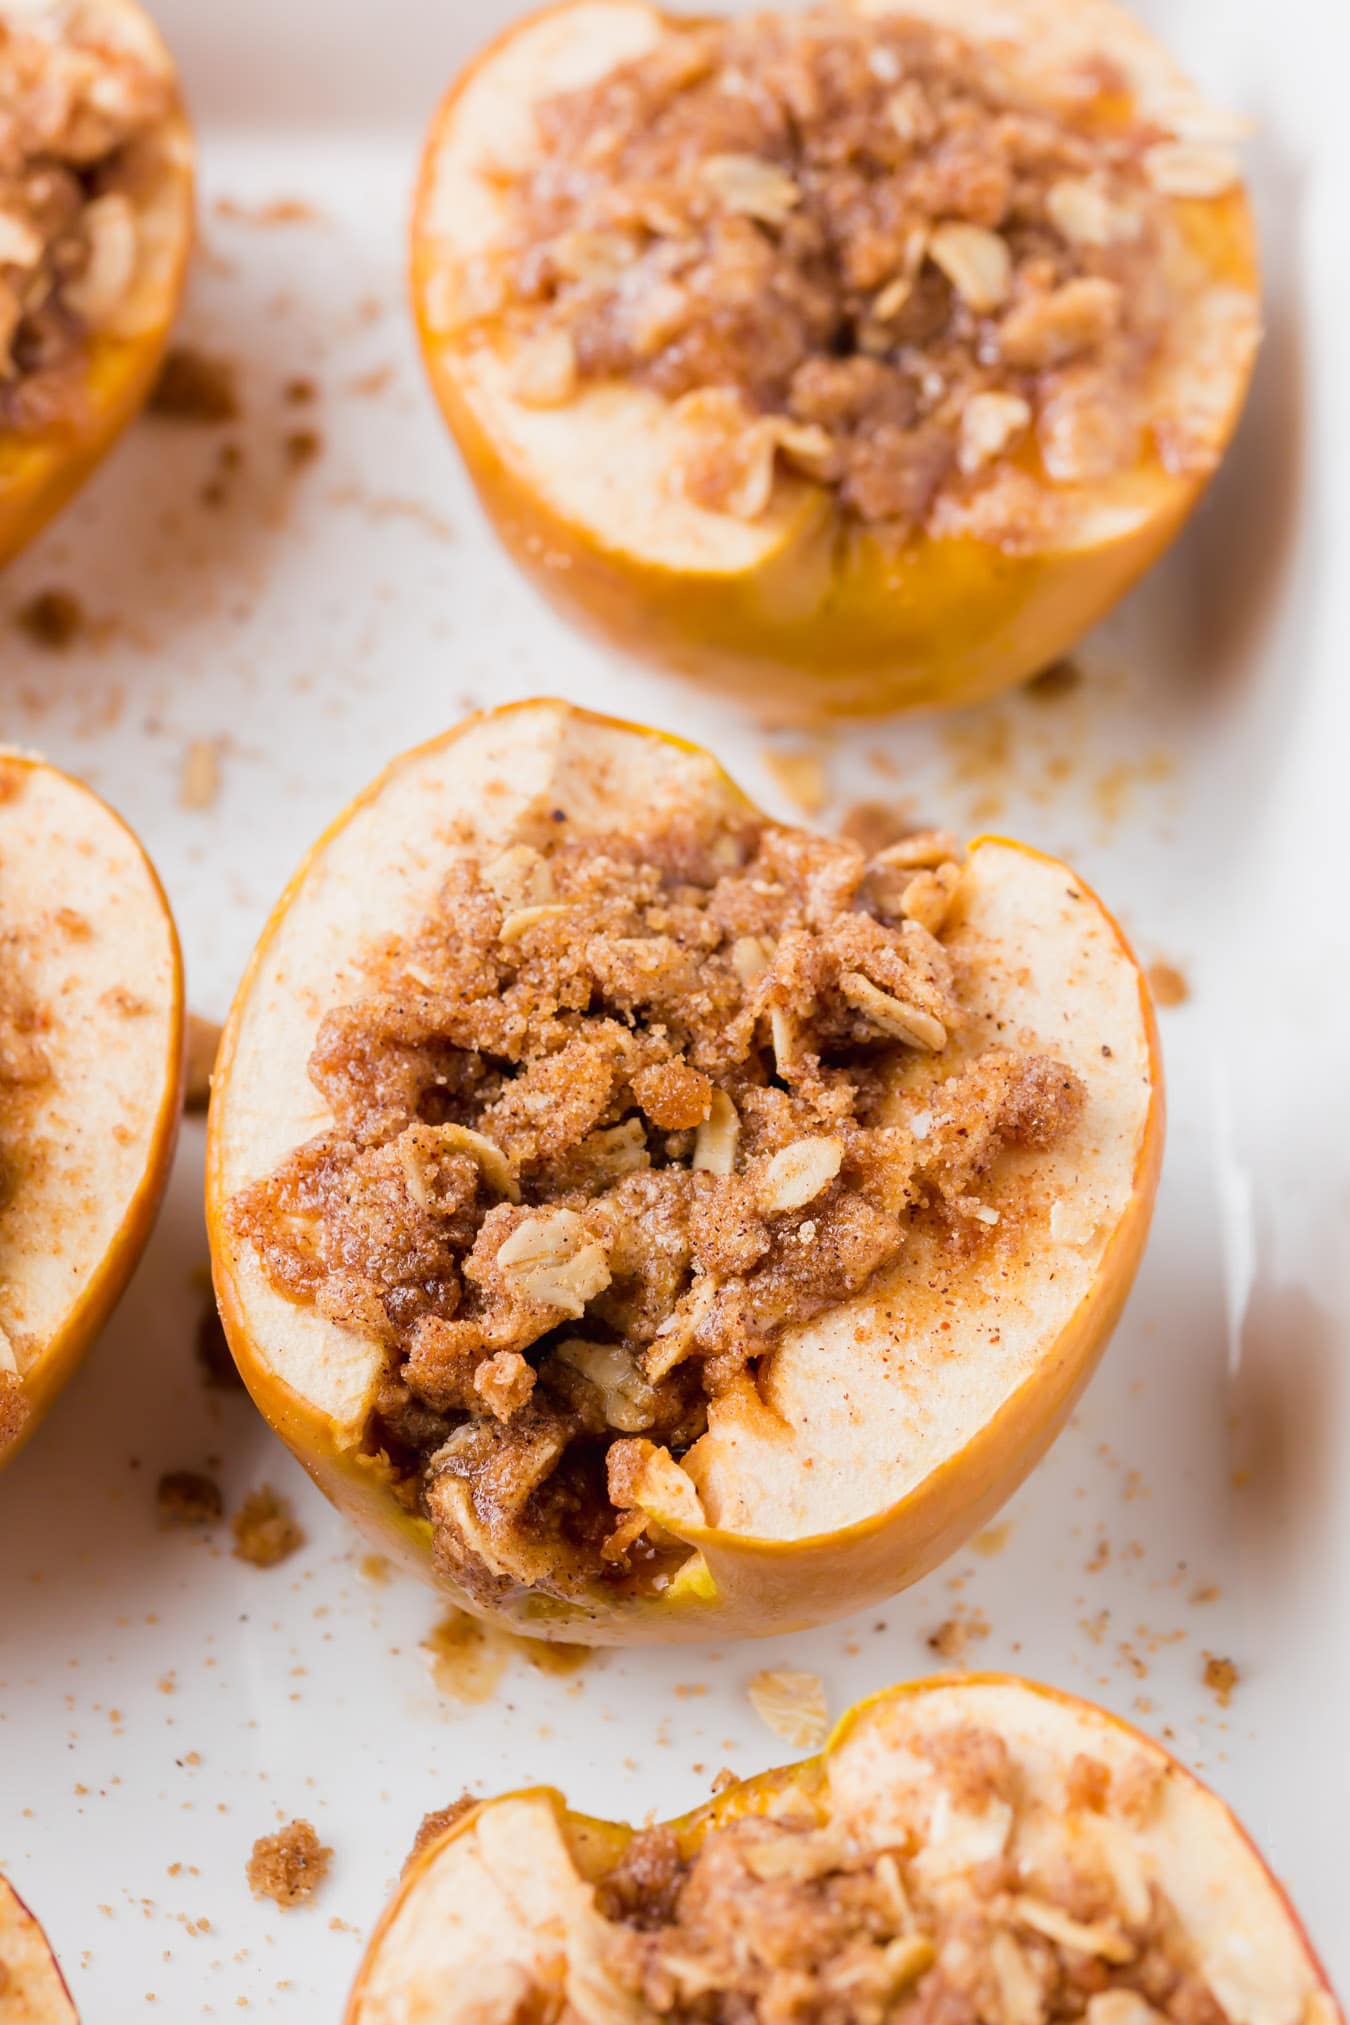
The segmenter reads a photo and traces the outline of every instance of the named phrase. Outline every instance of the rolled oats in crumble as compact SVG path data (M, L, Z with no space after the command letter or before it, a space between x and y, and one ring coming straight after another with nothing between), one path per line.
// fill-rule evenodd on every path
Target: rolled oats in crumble
M887 1827L881 1834L831 1814L820 1790L787 1788L771 1809L709 1827L692 1853L669 1826L640 1830L597 1890L598 1920L584 1931L569 1963L568 1990L584 1991L583 2019L649 2016L715 2025L974 2025L987 2020L1003 2025L1228 2025L1223 2005L1200 1971L1183 1919L1141 1861L1127 1788L1132 1771L1079 1756L1055 1795L1029 1796L1020 1764L997 1732L968 1724L934 1729L915 1738L909 1783L887 1799Z
M1124 74L1104 55L1055 80L1022 74L1017 53L901 14L871 18L820 5L799 13L667 24L657 47L584 87L543 100L536 109L539 150L524 170L494 170L510 219L502 249L460 278L464 324L513 330L517 396L528 406L564 406L589 382L626 378L678 403L689 427L682 486L701 505L751 520L765 511L783 469L831 488L848 516L892 538L962 531L1005 543L1034 540L1058 487L1107 478L1150 454L1204 468L1217 454L1202 432L1152 437L1148 382L1192 274L1180 245L1170 200L1222 198L1238 178L1231 154L1175 140L1134 108Z
M61 8L0 10L0 427L32 432L69 422L79 410L78 370L87 336L113 326L136 278L139 254L136 203L140 181L149 173L146 145L174 108L172 81L135 55L67 18Z
M367 1439L406 1504L432 1520L439 1560L484 1600L521 1587L574 1596L596 1580L631 1585L660 1580L674 1546L652 1515L698 1520L697 1494L679 1462L707 1429L708 1400L750 1390L782 1334L857 1293L898 1260L916 1221L934 1223L956 1253L999 1242L979 1195L1007 1146L1049 1146L1077 1120L1085 1092L1071 1068L1012 1046L974 1053L942 1074L949 1038L964 1026L960 980L941 938L962 877L942 838L879 852L752 819L615 834L576 831L560 810L538 843L455 859L430 919L370 960L368 994L325 1015L309 1067L333 1123L230 1205L235 1230L255 1246L273 1287L384 1343L387 1369ZM922 1138L893 1117L895 1071L905 1056L928 1064Z

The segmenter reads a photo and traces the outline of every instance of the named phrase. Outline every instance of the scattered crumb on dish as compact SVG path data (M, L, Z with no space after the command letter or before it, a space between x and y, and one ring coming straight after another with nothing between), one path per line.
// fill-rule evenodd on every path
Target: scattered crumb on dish
M270 1568L280 1563L304 1545L306 1536L295 1517L289 1500L266 1483L248 1496L232 1520L235 1557L259 1568Z
M1081 667L1071 659L1065 657L1054 662L1029 679L1024 686L1026 693L1037 702L1046 703L1057 701L1073 693L1081 687L1084 677Z
M216 198L213 207L216 217L229 222L264 227L272 227L323 223L323 212L307 199L283 196L256 203L247 203L224 194Z
M1147 977L1156 1004L1163 1008L1173 1008L1184 1004L1190 997L1189 981L1183 971L1169 962L1159 959L1148 966Z
M195 739L185 748L180 773L178 799L180 808L198 810L210 807L218 797L220 781L218 742L210 739Z
M596 1657L593 1648L565 1642L534 1639L505 1630L452 1606L446 1610L421 1645L434 1684L445 1697L469 1706L483 1704L492 1697L513 1658L520 1658L538 1672L564 1678L579 1672Z
M990 1627L982 1613L976 1610L966 1614L956 1614L939 1625L927 1638L928 1647L947 1663L956 1667L965 1666L969 1644L989 1636Z
M327 1876L333 1853L331 1848L321 1843L314 1827L307 1821L297 1818L273 1834L257 1838L246 1867L247 1880L255 1897L269 1899L284 1910L307 1902Z
M66 652L85 636L88 630L88 617L81 602L72 592L59 588L49 588L38 592L17 608L13 615L15 624L33 645L45 651Z
M292 469L299 470L317 460L323 450L323 439L317 431L309 428L290 431L284 439L283 450L287 463Z
M1241 1679L1239 1669L1231 1659L1207 1653L1204 1657L1203 1683L1215 1696L1221 1708L1230 1707L1233 1693Z
M214 1479L200 1472L183 1470L164 1473L157 1484L156 1507L159 1523L164 1527L210 1525L223 1517L223 1499L220 1487Z
M210 427L237 420L240 413L236 367L231 360L185 345L172 348L166 356L148 403L148 413L162 418Z
M916 821L912 805L905 801L889 801L865 799L848 806L838 826L838 834L857 844L870 856L890 847L921 827Z

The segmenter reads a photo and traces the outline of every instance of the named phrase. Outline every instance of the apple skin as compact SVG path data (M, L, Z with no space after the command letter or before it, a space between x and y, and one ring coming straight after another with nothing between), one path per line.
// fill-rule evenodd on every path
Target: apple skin
M1148 492L1147 512L1111 536L1021 553L967 537L918 537L897 552L841 513L826 491L764 563L736 574L674 569L633 553L555 511L518 460L509 460L467 395L457 346L435 327L433 282L442 260L429 223L440 141L468 88L521 32L567 9L573 0L560 0L510 27L476 57L452 85L432 122L412 212L410 291L427 375L481 502L512 558L560 612L629 655L676 671L771 712L775 721L810 721L974 704L1017 684L1061 659L1127 592L1174 541L1206 490L1213 472L1170 473L1154 460L1129 477ZM1174 206L1190 251L1217 279L1255 294L1259 285L1254 221L1241 188L1217 200ZM1255 354L1234 379L1222 434L1227 443L1242 413Z
M738 1781L701 1806L668 1822L686 1858L694 1853L709 1830L770 1810L777 1796L790 1787L810 1795L824 1787L829 1760L871 1714L939 1692L945 1696L992 1688L1038 1699L1075 1718L1099 1724L1165 1769L1216 1811L1225 1831L1256 1861L1273 1908L1287 1921L1304 1963L1312 1989L1327 2005L1321 2025L1344 2025L1344 2016L1326 1971L1287 1893L1232 1810L1156 1740L1108 1710L1050 1686L994 1671L931 1676L886 1688L858 1702L840 1718L819 1754ZM349 1997L343 2025L378 2025L366 2004L381 1952L394 1924L441 1853L501 1801L537 1797L549 1802L574 1845L586 1848L588 1877L597 1875L617 1861L635 1830L632 1826L575 1813L557 1788L535 1787L486 1799L469 1808L409 1859L394 1893L375 1926Z
M194 147L187 117L179 103L166 130L166 166L160 201L170 242L160 286L157 313L149 327L126 338L99 332L88 341L82 375L83 406L78 418L42 433L0 432L0 566L8 562L38 534L81 487L145 403L154 385L181 297L194 234ZM171 62L159 35L135 0L98 0L98 9L111 19L134 22L137 39L149 44L168 66Z
M488 1611L432 1571L430 1522L398 1505L376 1460L339 1441L330 1418L276 1374L255 1335L223 1232L228 1193L223 1178L226 1107L245 1006L285 911L330 841L394 773L452 741L481 719L474 719L396 761L319 837L276 905L245 973L223 1035L213 1084L207 1154L207 1219L218 1307L239 1372L259 1409L335 1506L391 1561L445 1589L458 1605L532 1637L604 1645L705 1642L730 1637L766 1637L829 1621L898 1592L937 1566L995 1514L1054 1441L1098 1363L1129 1292L1145 1247L1161 1168L1165 1135L1165 1103L1159 1035L1147 987L1118 924L1079 880L1137 977L1140 1022L1147 1044L1150 1097L1129 1199L1090 1291L1023 1384L967 1444L897 1503L843 1530L786 1542L706 1527L677 1529L697 1552L660 1596L580 1604L529 1594ZM486 715L498 719L539 707L523 702ZM1011 847L1044 866L1058 863L1020 843ZM571 713L596 727L618 722L590 712ZM971 847L1008 847L1005 840L985 837ZM642 727L618 726L657 739L668 735ZM689 741L670 739L678 749L699 752Z

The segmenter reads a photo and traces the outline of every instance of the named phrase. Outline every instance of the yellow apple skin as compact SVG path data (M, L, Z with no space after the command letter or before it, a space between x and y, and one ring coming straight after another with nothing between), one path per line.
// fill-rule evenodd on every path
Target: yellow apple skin
M84 400L79 418L43 432L0 431L0 566L26 546L76 493L145 402L157 376L181 296L193 240L194 152L190 126L179 104L166 131L163 186L157 200L169 246L154 321L133 336L121 337L98 333L88 340L81 377ZM168 51L135 0L99 0L99 9L111 18L134 21L138 40L146 42L169 67Z
M838 1721L820 1754L736 1782L701 1806L669 1822L686 1860L693 1856L710 1830L770 1811L779 1796L790 1789L811 1798L826 1791L829 1763L863 1721L892 1705L921 1703L927 1696L972 1696L991 1688L1033 1698L1073 1717L1084 1718L1166 1767L1169 1776L1204 1798L1232 1837L1256 1860L1272 1899L1295 1937L1313 1990L1326 2004L1319 2025L1344 2025L1344 2016L1327 1974L1285 1890L1236 1816L1203 1783L1157 1741L1107 1710L1049 1686L1014 1676L990 1672L932 1676L887 1688L857 1703ZM409 1859L395 1891L375 1927L349 1997L343 2025L376 2025L376 2013L367 2008L381 1952L398 1918L443 1851L504 1800L542 1798L552 1807L573 1850L585 1850L585 1875L595 1878L614 1865L635 1831L632 1825L583 1815L571 1809L558 1788L534 1787L486 1799L469 1808Z
M185 1062L184 982L181 948L167 896L153 866L126 823L83 782L60 775L133 845L149 885L170 954L172 1006L164 1053L162 1086L140 1180L128 1201L115 1236L37 1362L23 1376L24 1417L8 1444L0 1444L0 1468L12 1460L36 1429L115 1309L149 1240L170 1175L182 1111ZM5 751L4 766L39 769L54 775L59 771L28 755Z
M339 1442L331 1419L277 1375L256 1338L223 1233L228 1194L222 1178L224 1123L244 1007L281 919L330 839L380 791L387 774L372 784L315 843L282 896L260 938L224 1030L213 1085L207 1159L207 1220L218 1306L235 1362L257 1406L328 1497L391 1561L446 1589L460 1607L497 1618L527 1636L601 1645L691 1642L774 1635L837 1618L912 1584L950 1555L1004 1504L1056 1438L1105 1349L1141 1261L1157 1191L1165 1137L1165 1097L1157 1025L1147 985L1114 918L1079 880L1134 970L1148 1055L1149 1101L1129 1198L1090 1291L1023 1384L969 1442L895 1505L839 1532L783 1541L682 1524L679 1533L696 1551L664 1593L578 1604L528 1593L488 1612L432 1570L430 1522L398 1505L377 1460ZM1008 848L1005 839L981 838L971 846L972 856L987 844ZM1051 866L1057 862L1021 844L1010 847ZM498 718L537 707L525 702L488 715ZM584 722L613 725L617 721L578 711ZM699 752L690 741L668 740L680 749ZM669 735L640 727L652 739Z
M441 253L428 223L440 141L469 85L522 30L572 4L563 0L509 29L476 58L450 89L433 122L414 206L410 282L425 367L438 403L488 515L513 558L563 614L627 653L736 694L782 721L861 716L977 703L1023 681L1064 656L1124 595L1173 542L1207 488L1212 472L1169 473L1155 457L1100 490L1099 506L1128 494L1147 509L1122 531L1023 552L966 537L918 537L896 550L840 511L824 489L764 563L736 573L668 568L559 515L520 462L504 455L464 391L464 348L438 332L432 306ZM1176 203L1173 209L1190 253L1214 279L1254 294L1259 288L1255 228L1246 194L1240 187L1217 201ZM1255 354L1233 381L1222 438L1230 440L1245 402Z

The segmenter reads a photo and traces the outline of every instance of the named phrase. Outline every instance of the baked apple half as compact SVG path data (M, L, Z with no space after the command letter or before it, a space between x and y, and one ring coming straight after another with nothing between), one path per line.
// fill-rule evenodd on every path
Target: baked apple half
M173 65L156 28L134 0L67 0L35 5L8 0L0 9L0 99L6 114L0 164L0 563L10 558L75 491L149 393L180 294L193 232L193 150Z
M414 1855L373 1939L348 2006L346 2025L514 2025L522 2019L636 2025L646 2021L848 2021L850 2025L958 2020L1037 2025L1053 2019L1099 2025L1340 2025L1341 2014L1309 1941L1270 1871L1224 1804L1158 1746L1100 1708L1014 1678L966 1676L908 1684L874 1697L843 1719L822 1756L740 1783L682 1821L638 1830L573 1814L553 1789L520 1792L470 1807Z
M474 1608L541 1635L602 1642L771 1632L823 1620L915 1580L986 1519L1044 1451L1094 1364L1132 1279L1148 1227L1164 1133L1155 1028L1141 976L1113 921L1068 868L1015 843L915 835L870 860L858 846L771 823L696 746L544 701L486 714L395 762L313 849L268 924L231 1012L212 1089L207 1211L218 1299L232 1349L258 1404L331 1496Z
M1031 674L1063 654L1172 540L1216 466L1238 418L1258 342L1253 227L1225 122L1203 104L1162 49L1111 0L871 0L723 20L665 15L642 0L567 0L510 28L456 83L434 120L414 208L412 288L430 380L485 502L511 549L556 600L630 648L805 716L973 701Z
M35 1918L5 1879L0 1876L0 2025L79 2025L77 2013L47 1938Z
M29 756L0 751L0 1271L0 1464L10 1456L46 1408L110 1313L144 1247L167 1179L181 1102L183 1041L182 974L177 937L164 893L137 840L88 787Z

